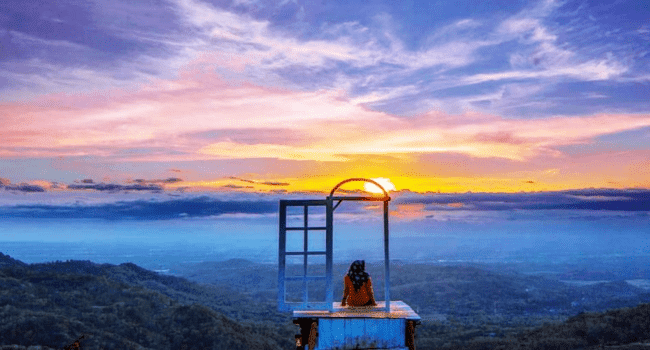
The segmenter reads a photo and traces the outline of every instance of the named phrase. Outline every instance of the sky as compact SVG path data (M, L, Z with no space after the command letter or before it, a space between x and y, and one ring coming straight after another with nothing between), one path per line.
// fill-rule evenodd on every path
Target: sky
M650 187L650 7L646 1L433 1L171 0L23 1L11 0L0 3L0 186L7 192L151 191L282 192L328 191L338 182L349 177L388 178L398 191L406 193L546 192L579 201L570 190L615 189L614 197L624 197ZM598 193L586 201L591 203L605 197ZM5 194L0 200L21 203Z

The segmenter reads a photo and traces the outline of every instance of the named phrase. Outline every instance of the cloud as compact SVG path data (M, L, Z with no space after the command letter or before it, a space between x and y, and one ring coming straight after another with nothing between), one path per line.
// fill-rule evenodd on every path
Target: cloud
M71 205L57 204L46 205L40 204L25 204L10 206L0 206L0 212L3 217L42 218L86 218L112 220L126 220L130 219L145 220L161 220L183 218L220 216L226 214L272 214L277 213L277 201L257 201L253 200L237 201L220 200L206 196L200 196L177 199L165 200L147 200L119 201L111 203L107 203L80 205L76 204Z
M43 85L45 90L71 92L71 87L80 87L75 92L90 88L126 87L130 90L137 84L154 81L173 90L175 85L170 78L184 74L188 67L207 73L214 72L236 82L250 82L257 85L306 91L322 89L342 90L357 103L374 103L375 108L400 108L395 105L415 106L442 89L492 82L532 81L554 86L558 78L572 80L587 80L636 79L637 72L631 72L627 61L611 55L599 56L583 54L579 42L559 44L574 27L557 25L554 16L566 15L560 4L537 2L507 17L463 18L446 26L422 28L428 38L417 45L406 41L397 30L400 19L386 13L371 21L363 21L365 13L357 14L360 21L326 22L319 27L296 31L295 27L284 22L279 25L272 14L253 9L271 6L263 2L246 0L247 10L235 10L196 0L176 0L164 7L126 2L99 2L90 10L95 12L96 30L131 50L128 61L116 53L112 64L67 66L39 57L29 63L6 62L6 74L24 86ZM45 47L69 42L84 48L90 47L67 40L50 40L32 35L30 41ZM510 57L511 67L507 69L479 69L488 62L498 62L504 54ZM127 13L134 20L117 27L113 18L123 18ZM448 101L450 106L472 96L470 92ZM435 82L436 88L428 86L423 74ZM411 108L402 107L408 115L418 111ZM481 110L481 106L474 104L472 108Z
M272 128L240 128L222 129L208 130L186 135L187 137L213 141L231 142L245 144L255 144L264 143L273 144L284 143L288 141L295 144L300 142L304 139L305 135L299 130L288 128Z
M0 189L3 189L8 191L29 192L27 193L40 192L44 192L46 191L44 187L37 185L22 183L20 184L14 185L8 184L4 184L0 185Z
M37 56L21 62L3 62L0 71L22 87L6 92L25 96L23 89L42 85L41 91L74 92L115 87L134 89L135 85L155 81L173 90L174 83L166 84L189 66L207 73L215 72L236 82L250 82L257 85L306 91L322 89L343 90L352 99L362 102L383 102L392 108L417 105L424 96L431 97L439 90L488 82L526 80L554 85L558 79L589 81L620 79L637 79L640 72L632 71L627 59L604 52L622 52L624 46L602 51L603 55L591 55L589 50L583 50L583 38L569 35L588 25L580 21L586 13L571 13L559 3L533 2L518 13L454 20L450 25L419 28L426 39L416 43L408 42L398 30L402 19L388 13L379 15L355 12L356 21L310 23L283 18L281 22L269 8L295 4L270 5L263 1L241 0L234 9L198 0L173 0L166 7L123 1L99 1L83 10L71 9L65 22L72 22L74 16L88 20L96 32L109 43L122 48L104 57L110 64L103 62L65 65L49 55ZM35 52L48 47L74 48L73 54L90 61L94 53L107 51L98 40L92 43L71 31L68 40L54 40L13 30L11 34ZM490 64L502 60L504 55L509 57L512 67L495 69ZM647 25L641 24L630 31L640 36L647 31ZM434 80L436 88L427 85L427 80ZM417 110L401 107L410 115ZM129 15L130 21L116 21ZM570 18L557 21L558 15Z
M49 50L61 50L61 52L68 51L73 51L80 52L88 50L92 50L89 47L64 40L49 40L19 32L9 30L11 31L5 31L5 35L9 36L9 40L18 46L28 47L37 45L46 47Z
M119 184L91 183L84 183L82 184L71 184L67 186L68 189L73 190L85 190L108 191L112 192L123 191L162 191L163 189L161 186L153 184L143 184L123 185Z
M290 184L286 182L268 181L258 181L247 179L240 178L236 177L228 177L231 179L253 184L258 184L270 186L289 186Z
M260 184L272 186L286 186L290 185L289 183L285 182L280 182L268 181L264 181L266 182L261 182Z
M500 211L533 210L583 210L635 212L650 212L650 190L640 189L617 190L613 189L585 189L568 191L552 192L524 193L474 193L452 194L421 194L417 195L411 193L395 199L396 204L414 205L421 204L438 211L445 210Z
M185 218L218 217L277 217L279 199L324 199L324 194L300 194L279 192L272 194L266 194L239 192L242 186L226 185L229 191L201 195L166 192L148 194L132 192L98 191L81 194L59 191L35 193L29 196L21 196L7 191L3 196L8 198L0 204L0 216L8 218L87 218L113 220L161 220ZM650 190L630 190L585 189L570 191L503 194L497 193L418 194L406 191L391 192L390 215L398 221L425 220L429 216L437 220L486 220L511 216L524 218L541 219L550 215L561 217L588 218L606 217L610 215L646 215L650 210ZM337 217L348 221L381 220L381 206L343 205L336 210Z
M24 193L45 192L51 189L59 189L64 187L64 185L54 182L47 181L41 180L33 180L26 183L25 182L18 184L11 184L10 179L0 178L0 190L3 189L7 191L26 192Z
M251 145L229 142L218 142L202 148L197 153L207 155L223 158L231 159L254 158L271 158L280 159L303 160L334 161L343 161L347 160L346 158L323 152L317 149L307 149L289 145L267 144L259 144Z
M220 188L231 189L251 189L255 187L251 186L243 186L231 184L227 184L220 187Z
M235 177L228 177L231 179L237 180L248 183L256 183L256 182L252 180L239 178Z
M41 187L47 191L52 190L58 190L65 189L66 185L62 183L43 180L33 180L28 182L31 185L33 185Z
M543 154L561 155L560 146L587 143L599 136L650 126L650 115L604 114L579 117L563 116L535 119L514 119L477 113L450 114L432 112L408 118L371 110L352 102L343 92L323 90L314 92L281 90L246 84L232 84L220 77L188 71L181 79L144 87L139 91L127 94L121 91L109 92L107 97L99 100L93 94L72 96L60 95L44 96L34 103L0 103L0 110L5 116L0 136L5 141L0 151L14 157L44 157L82 155L109 157L121 161L150 161L270 158L284 160L311 160L325 162L346 162L358 155L395 155L441 153L462 153L473 157L524 160ZM193 123L185 122L186 115L194 115Z
M616 96L616 91L604 93L602 88L647 77L647 73L626 56L630 51L610 40L587 43L582 33L599 29L580 21L582 15L559 10L564 4L542 1L515 13L449 20L449 25L424 27L418 40L410 40L399 29L401 19L389 13L370 18L363 14L350 14L353 20L310 23L278 22L274 15L254 10L253 1L235 10L199 0L173 0L166 6L151 7L145 3L99 1L90 6L92 21L83 10L78 13L104 41L87 42L72 32L55 40L14 29L4 34L30 52L68 51L81 59L68 61L44 54L0 62L0 74L9 81L0 108L2 120L0 155L4 159L41 159L78 157L93 162L120 162L143 163L228 160L273 164L323 163L327 166L358 162L358 169L366 169L372 157L386 156L406 162L431 154L466 155L471 159L506 159L522 163L535 159L567 159L566 145L594 145L599 136L648 126L649 116L640 102L600 108L605 113L593 114L595 96ZM573 92L574 84L558 92L558 86L578 82L590 91ZM269 176L268 186L294 183L289 177L275 180ZM117 27L114 18L124 18L127 13L132 20ZM635 26L632 34L644 36L644 27ZM145 180L148 184L174 184L163 180ZM74 16L60 20L68 23Z
M539 70L518 70L495 73L486 73L465 77L464 80L467 84L476 84L486 82L504 80L519 80L543 78L564 77L569 77L581 80L587 81L608 80L619 76L627 71L626 67L615 61L605 60L591 60L587 62L569 66L556 66L549 69Z
M170 178L162 179L155 179L151 180L141 179L136 179L132 181L139 184L172 184L180 182L184 181L183 180L183 179L175 177L168 177Z
M440 73L454 68L466 66L477 61L479 49L499 43L479 38L458 37L453 40L439 40L415 49L409 49L407 44L401 41L394 29L393 19L386 15L368 25L362 25L358 22L324 23L318 31L307 38L302 38L266 20L255 19L248 15L235 13L197 1L181 0L175 2L179 14L187 26L200 33L200 37L206 44L200 61L202 65L215 69L225 75L231 71L236 76L245 76L246 80L264 84L278 84L299 88L311 88L314 81L323 82L314 88L345 88L352 95L357 88L370 87L373 91L394 90L396 86L388 81L395 77L413 74L422 69L436 69ZM377 94L371 96L397 97L397 92ZM471 29L473 21L468 19L459 26ZM336 83L342 81L351 83L347 88ZM342 78L331 81L332 73ZM376 78L376 83L369 83L371 78ZM264 76L264 83L259 79Z
M153 180L149 182L153 182L168 183L176 183L184 181L182 180L184 179L174 177L170 177L162 180Z

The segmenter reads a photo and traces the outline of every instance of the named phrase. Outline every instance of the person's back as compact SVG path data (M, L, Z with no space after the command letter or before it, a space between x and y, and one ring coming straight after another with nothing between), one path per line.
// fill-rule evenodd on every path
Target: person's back
M351 265L347 275L344 278L344 293L341 305L344 306L376 306L372 285L372 281L369 275L365 270L365 262L362 260L356 260Z

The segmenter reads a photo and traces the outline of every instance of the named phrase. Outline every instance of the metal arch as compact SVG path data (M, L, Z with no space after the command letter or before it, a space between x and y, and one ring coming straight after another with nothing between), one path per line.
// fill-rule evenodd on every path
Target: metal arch
M351 178L340 182L334 187L327 198L328 206L328 219L327 228L329 237L333 237L333 211L340 205L343 200L372 201L383 201L383 226L385 273L385 279L384 283L385 289L385 308L386 312L390 312L390 269L389 246L389 204L390 198L386 190L378 183L372 179L362 178ZM344 184L352 181L358 181L369 182L379 187L385 196L383 198L371 197L356 197L352 196L348 197L343 196L339 197L333 197L336 190ZM339 201L335 206L333 203L334 199Z
M330 193L329 197L333 197L334 194L337 189L344 184L349 182L358 181L369 182L379 187L382 191L384 195L383 201L384 200L388 200L390 199L386 190L380 184L375 181L371 179L363 178L351 178L343 181L339 183L334 187ZM380 200L382 199L378 199L376 200Z

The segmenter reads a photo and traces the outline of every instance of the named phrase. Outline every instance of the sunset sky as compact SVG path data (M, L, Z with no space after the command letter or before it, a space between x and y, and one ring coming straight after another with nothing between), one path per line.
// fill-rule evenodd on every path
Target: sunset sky
M168 0L25 1L12 0L0 2L0 186L38 186L52 192L98 183L225 191L330 190L338 181L351 177L388 178L397 189L418 192L525 192L596 188L650 188L650 4L643 0L601 1L441 1Z

